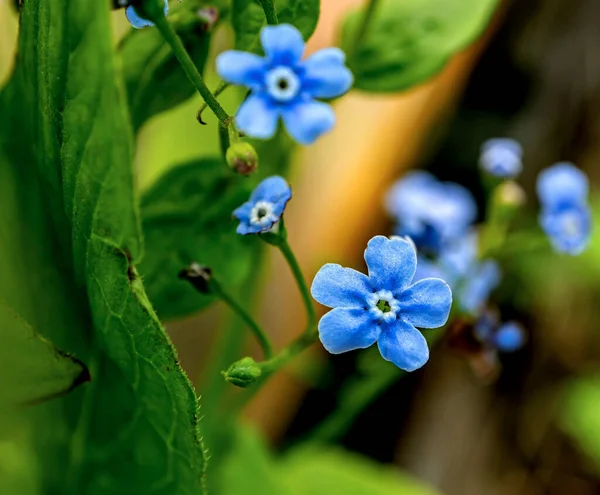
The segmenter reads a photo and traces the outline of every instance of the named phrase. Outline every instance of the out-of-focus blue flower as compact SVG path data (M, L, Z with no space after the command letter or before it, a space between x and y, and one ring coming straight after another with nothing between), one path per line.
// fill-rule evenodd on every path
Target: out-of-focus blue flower
M311 288L312 295L320 303L333 309L319 321L319 335L324 347L331 353L336 354L367 347L377 342L382 357L404 370L413 371L424 365L428 360L429 352L425 338L417 328L436 328L446 324L452 303L452 294L448 285L440 279L428 278L412 284L414 278L417 262L415 247L411 242L398 237L390 239L380 235L370 240L365 251L365 259L368 269L368 276L352 269L333 264L324 265L316 275Z
M129 22L134 28L139 29L146 27L155 26L152 22L139 16L133 5L129 5L126 9L126 16ZM164 15L167 16L169 8L168 7L168 0L164 0Z
M301 34L293 25L282 24L275 26L264 26L260 35L265 57L242 51L227 51L219 55L216 60L217 72L226 81L248 87L252 92L237 111L235 122L239 130L254 138L266 139L274 137L280 116L289 134L300 144L311 144L320 136L331 129L336 121L331 105L315 100L319 98L333 98L348 92L353 82L353 76L345 66L345 55L339 48L329 48L318 51L302 62L305 44Z
M497 330L494 336L494 342L497 349L501 352L513 352L522 348L525 342L525 334L521 325L516 322L508 322L501 325Z
M540 224L548 236L555 250L573 255L580 254L588 244L591 232L591 214L587 202L588 190L589 186L587 176L580 170L570 163L559 163L541 172L537 181L537 191L542 207L540 218Z
M477 256L478 242L478 236L474 230L461 237L453 240L441 251L437 259L432 260L420 254L415 280L430 277L437 277L443 279L452 289L454 293L454 298L462 310L471 314L476 314L486 303L491 293L499 284L501 280L501 273L498 264L492 260L479 261Z
M501 272L497 263L493 260L484 260L474 264L456 290L456 298L462 310L472 314L477 313L487 302L491 294L498 286L501 280Z
M520 174L523 168L522 159L523 150L520 144L516 140L505 138L496 138L485 141L481 147L480 164L485 171L494 176L502 178L513 178Z
M469 191L458 184L447 182L441 182L429 173L419 171L410 173L393 185L386 198L386 206L389 212L398 222L397 233L402 236L409 236L414 242L420 252L434 257L439 255L449 242L464 235L477 216L477 207L473 197Z
M265 178L254 190L249 200L233 212L233 216L237 218L240 222L236 230L239 235L256 234L269 231L281 218L286 206L292 195L291 190L287 182L282 177L276 176Z
M519 323L512 321L501 324L498 312L487 308L481 311L474 325L474 333L478 340L487 347L498 351L507 353L514 352L522 348L525 342L525 332L523 328Z

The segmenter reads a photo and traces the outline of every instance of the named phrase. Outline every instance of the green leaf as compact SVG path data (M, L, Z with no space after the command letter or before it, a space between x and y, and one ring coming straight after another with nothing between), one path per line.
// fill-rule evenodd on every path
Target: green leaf
M247 201L256 179L237 176L220 160L207 158L181 165L169 170L142 198L142 210L144 235L148 248L140 268L151 300L162 320L181 317L202 309L214 301L214 296L200 294L187 282L178 279L178 273L192 262L210 267L215 277L227 289L245 279L251 268L260 244L257 239L238 235L235 231L237 224L232 217L232 211Z
M54 347L50 342L36 334L32 328L5 303L0 302L0 375L2 379L2 386L0 390L0 409L7 407L38 403L64 394L72 390L77 386L89 380L89 372L82 362Z
M109 2L78 0L26 0L22 11L18 55L14 77L0 97L0 202L0 239L2 243L0 297L57 345L81 358L90 368L92 381L63 399L48 403L37 418L35 440L46 494L89 495L145 493L160 495L204 493L204 454L198 429L198 404L193 388L179 365L175 352L147 299L134 266L144 253L132 177L133 140L113 53Z
M218 484L215 491L227 495L253 495L257 493L264 495L329 495L333 494L356 495L440 495L437 491L412 476L397 469L379 464L361 456L337 448L314 445L293 450L278 459L271 453L260 436L253 430L246 428L238 428L234 434L230 454L218 472Z
M120 44L124 78L128 97L132 122L135 130L139 129L146 120L159 113L174 107L194 95L195 91L169 46L157 29L132 29ZM169 14L169 20L175 28L198 69L202 73L207 59L210 42L210 32L205 20L198 16L196 12L207 4L197 0L180 5L174 4Z
M355 76L355 88L375 92L391 92L405 90L423 82L440 72L453 55L473 42L486 28L499 0L462 0L458 1L436 0L381 0L363 38L357 47L357 37L364 14L361 10L350 13L343 24L341 45L348 55L348 64Z
M562 407L560 412L559 423L561 427L570 437L574 439L578 446L588 457L596 472L600 474L600 376L592 375L577 378L568 383L565 388L565 397L561 403Z
M437 491L415 478L394 468L387 467L376 463L366 458L336 448L311 447L290 453L285 459L282 468L291 495L328 495L332 493L338 493L346 495L394 495L398 494L411 495L440 495Z
M258 0L233 0L231 17L235 35L235 48L239 50L261 53L259 34L262 28L267 24L263 8ZM316 27L320 12L320 0L274 0L279 22L292 24L299 29L305 41L309 39Z

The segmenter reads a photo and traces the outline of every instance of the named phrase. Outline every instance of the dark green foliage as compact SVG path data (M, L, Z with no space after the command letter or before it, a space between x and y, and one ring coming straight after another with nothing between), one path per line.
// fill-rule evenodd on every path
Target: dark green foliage
M260 30L266 25L266 18L261 4L256 0L233 0L231 19L235 32L235 47L239 50L250 51L258 53L262 52L259 37ZM315 29L318 21L320 10L320 0L275 0L275 6L278 13L279 22L292 24L298 28L306 41L311 36Z
M348 64L355 76L355 87L366 91L379 92L392 92L404 90L424 82L440 71L454 54L463 49L484 31L497 5L499 0L468 0L460 1L434 0L381 0L364 35L357 47L357 37L363 16L363 12L355 11L349 15L343 24L341 45L348 55Z
M257 238L239 236L235 231L237 223L231 214L234 210L248 199L256 179L237 176L219 159L204 159L175 167L168 172L142 198L142 209L144 236L148 247L144 260L140 267L149 295L161 319L170 319L188 315L205 307L215 300L215 296L199 294L188 282L178 279L178 273L192 262L211 268L213 274L226 288L239 283L246 278L259 245Z
M198 430L198 402L189 381L179 366L175 352L148 301L134 269L143 252L132 178L133 140L115 66L107 2L52 0L27 0L22 10L18 60L12 80L0 96L0 169L2 244L0 296L38 331L66 351L73 353L89 366L92 380L66 399L59 399L39 410L35 439L45 493L83 495L147 493L162 494L197 494L203 492L204 455Z

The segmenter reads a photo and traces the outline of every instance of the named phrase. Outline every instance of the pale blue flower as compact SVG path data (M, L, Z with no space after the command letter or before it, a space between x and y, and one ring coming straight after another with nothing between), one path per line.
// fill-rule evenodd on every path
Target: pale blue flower
M587 200L589 186L587 176L580 170L570 163L559 163L541 172L537 181L537 190L542 208L539 221L542 227L550 239L552 245L556 251L576 255L581 253L586 247L589 241L591 232L591 215Z
M126 16L128 21L134 28L139 29L146 27L154 26L154 23L148 20L143 18L138 14L133 5L129 5L126 9ZM164 0L164 15L167 16L169 8L168 5L168 0Z
M408 173L392 186L386 197L386 206L388 211L398 223L397 233L401 236L409 236L414 242L421 253L434 257L438 256L448 243L464 235L477 217L477 208L474 198L467 189L455 183L438 181L433 175L422 171Z
M288 202L291 198L292 194L290 187L283 177L273 176L265 179L255 188L249 200L233 212L233 216L237 218L240 222L237 228L237 233L242 235L263 233L271 230L281 218Z
M251 93L238 110L234 120L238 129L253 138L268 139L275 135L280 117L289 133L300 144L311 144L320 136L331 129L335 122L335 116L331 106L316 99L337 97L348 91L352 85L353 77L349 69L345 67L345 55L339 48L328 48L319 51L302 61L305 44L301 34L293 25L282 24L275 26L264 26L260 35L265 57L242 51L227 51L219 55L216 60L217 72L225 81L248 87Z
M404 370L413 371L424 365L428 361L429 351L425 338L417 328L436 328L446 324L452 303L452 294L448 285L440 279L429 278L413 283L417 262L416 249L411 242L398 237L390 239L383 236L376 236L370 240L365 251L365 259L368 269L368 276L352 269L335 264L327 264L320 269L312 284L311 293L318 302L334 309L321 318L318 326L320 339L325 349L334 354L368 347L377 342L382 357Z
M480 164L485 171L494 176L502 178L513 178L520 174L523 168L522 159L523 151L520 143L512 139L504 138L496 138L485 141L481 147Z
M501 282L501 271L496 261L490 259L484 260L478 260L478 235L473 230L463 236L447 244L436 259L432 260L420 254L415 280L431 277L441 278L451 287L454 293L454 299L463 311L475 315L487 302L492 292Z

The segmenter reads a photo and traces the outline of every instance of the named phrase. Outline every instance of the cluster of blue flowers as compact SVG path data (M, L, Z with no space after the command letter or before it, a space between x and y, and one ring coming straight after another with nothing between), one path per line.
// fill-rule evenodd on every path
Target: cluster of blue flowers
M333 354L369 347L377 342L382 357L409 372L424 365L429 355L428 344L418 328L436 328L444 325L449 317L453 292L459 313L471 317L475 336L485 348L501 352L511 352L521 347L525 339L523 329L516 322L502 323L496 312L490 309L489 297L501 281L501 270L496 260L480 258L479 234L475 224L478 214L476 202L470 192L461 185L440 181L427 172L412 172L392 186L386 198L387 210L396 222L395 234L391 238L377 236L370 240L365 252L368 275L332 263L320 268L312 284L312 295L318 302L333 309L320 320L318 327L320 339L326 349ZM335 115L330 105L318 100L335 98L347 92L353 84L353 76L345 65L345 54L337 48L324 49L303 60L305 44L301 34L294 26L282 24L263 28L259 36L265 56L232 50L221 53L216 60L217 73L228 83L245 86L250 92L234 116L237 129L249 137L267 139L274 137L281 119L290 137L302 144L310 144L334 127ZM591 216L587 203L588 185L586 176L572 164L560 163L540 173L537 189L542 208L539 222L557 251L572 254L582 253L590 238ZM237 234L276 234L292 191L283 177L273 176L261 182L247 201L232 213L239 221ZM505 181L515 179L523 170L523 149L517 141L503 138L487 140L481 148L480 166L488 174ZM151 22L140 17L131 2L124 0L128 19L135 28L151 26ZM165 16L169 3L165 0Z
M396 235L406 236L414 242L419 254L419 260L416 278L438 277L444 279L453 289L457 303L466 312L476 314L484 306L489 295L496 287L500 281L500 271L497 263L492 260L478 261L478 234L474 227L477 214L476 202L469 191L458 184L438 181L434 176L425 172L411 172L391 187L386 199L386 205L389 213L396 221Z

